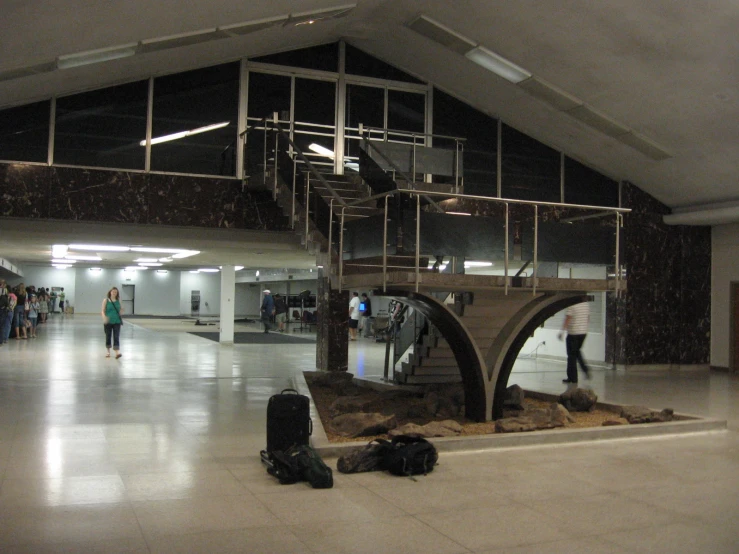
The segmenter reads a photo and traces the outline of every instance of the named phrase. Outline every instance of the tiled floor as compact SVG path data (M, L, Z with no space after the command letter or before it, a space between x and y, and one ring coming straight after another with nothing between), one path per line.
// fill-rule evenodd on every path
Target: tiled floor
M336 472L333 490L312 490L306 485L279 486L259 464L258 451L264 447L265 408L268 397L287 385L293 373L314 367L315 344L227 347L165 327L124 324L121 360L104 359L102 326L96 316L57 317L41 328L38 340L12 341L0 349L0 552L118 552L401 553L421 552L592 553L739 553L739 478L739 380L729 375L703 372L631 373L598 370L590 383L603 400L644 404L728 419L730 431L667 438L442 455L438 469L416 482L379 473L346 476ZM565 370L559 361L520 360L511 379L524 387L560 393ZM350 344L350 365L358 374L381 374L383 347L367 339Z

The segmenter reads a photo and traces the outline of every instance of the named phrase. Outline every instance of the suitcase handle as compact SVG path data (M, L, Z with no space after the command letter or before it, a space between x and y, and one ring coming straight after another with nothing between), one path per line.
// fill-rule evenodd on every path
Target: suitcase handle
M296 389L290 388L285 388L287 389L283 389L280 394L283 394L287 392L292 392L296 394L300 394L299 393Z

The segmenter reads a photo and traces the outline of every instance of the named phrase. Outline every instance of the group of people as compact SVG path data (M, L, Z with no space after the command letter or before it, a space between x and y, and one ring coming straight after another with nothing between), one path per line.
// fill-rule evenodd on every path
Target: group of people
M283 333L285 332L286 321L288 308L284 297L277 293L273 296L270 290L266 289L263 292L263 298L261 308L261 320L264 326L264 333L269 333L274 323L278 325L277 331Z
M50 293L49 288L31 286L27 287L22 282L14 287L9 287L4 279L0 279L0 344L7 343L12 333L16 340L24 340L30 338L37 338L38 325L46 323L48 319L48 314L56 311L56 303L58 299L60 310L64 311L65 294L63 287L58 295L53 289Z
M366 292L361 294L361 300L358 292L353 292L349 307L349 326L350 340L354 341L357 340L358 330L363 330L363 335L366 339L371 336L371 322L370 318L372 314L371 302Z

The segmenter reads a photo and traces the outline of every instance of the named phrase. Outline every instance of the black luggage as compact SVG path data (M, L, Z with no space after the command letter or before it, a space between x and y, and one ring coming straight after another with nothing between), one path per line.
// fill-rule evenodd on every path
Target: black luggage
M292 446L308 445L310 436L312 432L312 422L310 418L310 401L308 397L300 394L295 389L285 389L280 394L274 395L269 399L267 410L267 445L266 452L271 453L277 451L284 452Z

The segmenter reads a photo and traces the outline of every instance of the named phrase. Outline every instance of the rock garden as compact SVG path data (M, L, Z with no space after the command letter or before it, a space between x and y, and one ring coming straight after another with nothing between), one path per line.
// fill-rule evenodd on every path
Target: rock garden
M517 385L508 387L503 418L493 422L478 423L464 418L464 392L461 385L430 385L420 389L379 391L359 386L353 382L353 374L345 372L305 372L305 378L329 441L333 442L368 441L374 438L389 438L401 434L422 436L428 438L532 431L548 429L577 428L637 424L677 420L670 408L657 412L641 406L618 407L599 405L597 395L589 389L573 388L560 395L556 402L539 393L527 393Z

